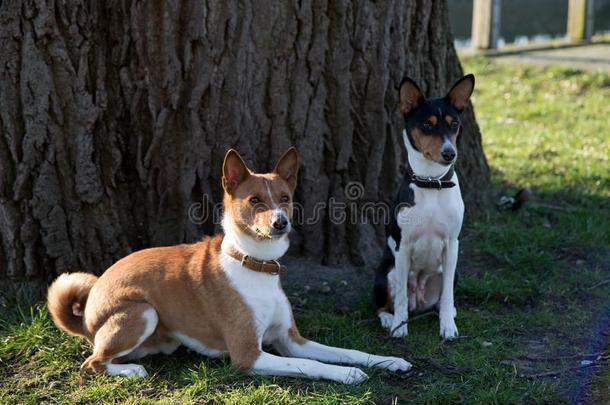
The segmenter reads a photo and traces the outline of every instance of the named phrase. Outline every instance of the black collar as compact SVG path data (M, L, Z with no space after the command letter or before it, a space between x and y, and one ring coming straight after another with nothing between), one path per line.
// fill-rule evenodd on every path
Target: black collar
M454 169L453 164L449 170L442 178L420 177L415 174L409 164L407 162L406 170L406 174L410 179L412 183L421 188L436 189L451 188L455 186L454 182L450 181L454 173Z

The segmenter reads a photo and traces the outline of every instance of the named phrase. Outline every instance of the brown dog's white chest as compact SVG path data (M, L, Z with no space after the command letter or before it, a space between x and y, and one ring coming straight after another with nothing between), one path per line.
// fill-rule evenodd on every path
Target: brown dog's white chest
M257 335L263 343L267 343L275 339L280 331L284 332L292 326L292 314L289 302L280 285L279 275L272 275L264 273L254 272L245 268L235 259L221 252L220 263L232 287L236 290L250 310L254 327Z

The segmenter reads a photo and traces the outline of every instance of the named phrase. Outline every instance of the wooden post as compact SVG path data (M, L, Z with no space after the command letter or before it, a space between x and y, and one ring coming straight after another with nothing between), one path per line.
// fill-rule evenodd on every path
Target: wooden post
M593 17L593 0L569 0L567 28L567 34L570 41L575 42L586 40L590 40L592 35Z
M471 33L472 41L472 47L476 49L493 49L497 48L500 28L500 18L501 0L474 0L473 7L472 29Z

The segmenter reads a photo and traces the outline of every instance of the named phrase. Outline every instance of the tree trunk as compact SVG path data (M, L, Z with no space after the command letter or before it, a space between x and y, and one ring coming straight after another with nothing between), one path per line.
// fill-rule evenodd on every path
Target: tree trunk
M397 85L406 73L420 82L428 94L440 95L462 72L450 35L446 1L217 1L156 1L2 0L0 10L0 281L26 281L43 286L60 272L81 270L100 274L117 259L144 247L190 242L219 229L217 218L205 216L221 198L220 178L222 158L229 147L236 148L256 171L269 170L283 151L295 144L302 162L296 199L303 204L302 221L293 237L293 252L332 262L370 263L379 253L385 230L369 211L366 221L335 221L330 207L318 203L347 202L347 214L361 211L366 202L391 201L398 184L405 154L401 139L402 119L397 111ZM460 140L460 178L467 205L485 201L490 178L473 112L468 110ZM357 190L351 197L344 193L348 184ZM350 182L360 182L364 188L362 197L359 188ZM307 220L315 210L319 220Z

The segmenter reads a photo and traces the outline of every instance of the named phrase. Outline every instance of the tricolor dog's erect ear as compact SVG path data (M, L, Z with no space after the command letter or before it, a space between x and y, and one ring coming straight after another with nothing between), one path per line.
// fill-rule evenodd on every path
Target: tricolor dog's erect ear
M399 88L399 92L400 110L403 114L407 114L420 105L425 101L423 94L417 84L410 78L406 77L402 81Z
M224 190L229 193L233 192L238 185L250 176L250 171L237 151L230 149L226 154L224 159L222 183Z
M473 74L468 74L460 79L456 82L448 93L446 99L460 112L464 110L467 105L470 98L473 92L475 83L475 78Z
M277 174L287 182L292 191L294 191L296 187L297 181L297 177L299 165L297 152L295 148L291 147L281 156L276 165L273 172Z

